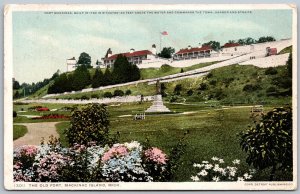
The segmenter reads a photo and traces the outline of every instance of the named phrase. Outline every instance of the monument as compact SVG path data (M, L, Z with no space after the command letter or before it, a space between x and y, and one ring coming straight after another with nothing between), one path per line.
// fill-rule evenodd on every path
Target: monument
M157 81L156 86L156 96L155 94L153 104L144 112L171 112L163 103L162 99L160 83L158 79Z

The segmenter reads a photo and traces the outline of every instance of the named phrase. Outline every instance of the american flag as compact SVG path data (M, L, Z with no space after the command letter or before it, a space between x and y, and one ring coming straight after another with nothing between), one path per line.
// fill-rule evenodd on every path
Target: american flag
M162 33L161 31L161 35L168 35L168 32L167 31L163 31Z

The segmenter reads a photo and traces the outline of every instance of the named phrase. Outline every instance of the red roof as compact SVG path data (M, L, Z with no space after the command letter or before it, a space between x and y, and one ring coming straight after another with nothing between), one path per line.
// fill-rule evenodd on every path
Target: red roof
M208 45L209 46L202 46L201 48L197 47L188 49L189 48L180 49L176 54L190 53L200 51L212 50L212 47Z
M114 60L116 59L118 55L122 55L128 57L126 58L132 57L143 56L152 54L152 52L148 50L140 50L142 51L137 51L130 53L131 52L123 53L115 54L105 59L108 60Z
M238 43L228 43L224 44L223 48L226 48L239 46L241 45Z

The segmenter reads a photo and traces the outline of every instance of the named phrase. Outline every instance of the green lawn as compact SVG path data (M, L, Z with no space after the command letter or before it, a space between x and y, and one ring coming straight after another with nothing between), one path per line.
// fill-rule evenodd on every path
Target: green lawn
M250 167L245 163L246 155L241 149L239 145L239 139L237 135L242 131L247 129L252 122L250 118L250 107L233 107L220 111L218 107L212 107L211 104L197 103L185 105L181 104L165 104L172 110L176 110L176 112L195 112L190 114L170 114L146 115L146 119L137 121L133 120L132 116L128 117L117 117L121 115L129 115L144 109L150 103L144 104L133 103L131 104L125 104L118 107L108 107L110 115L110 122L111 135L120 132L120 142L136 140L140 142L144 142L148 139L151 145L158 147L169 154L171 150L177 143L180 138L183 137L185 132L189 132L186 138L186 150L182 157L182 161L175 178L173 181L190 181L190 176L195 173L194 169L192 165L203 160L208 160L214 156L220 157L229 163L235 159L240 159L242 170L247 171ZM67 146L67 141L62 132L69 126L69 122L63 122L56 125L58 132L61 136L62 141L64 146ZM267 180L269 175L267 170L257 174L256 180ZM265 111L269 110L273 107L265 107ZM288 177L282 176L278 176L284 179Z
M15 140L25 135L28 131L26 126L22 125L13 125L13 140Z

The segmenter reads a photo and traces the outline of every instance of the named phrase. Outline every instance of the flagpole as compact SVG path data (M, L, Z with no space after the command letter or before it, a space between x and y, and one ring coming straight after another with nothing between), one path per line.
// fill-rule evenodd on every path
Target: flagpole
M161 52L161 46L162 36L161 32L159 32L160 36L160 54Z

